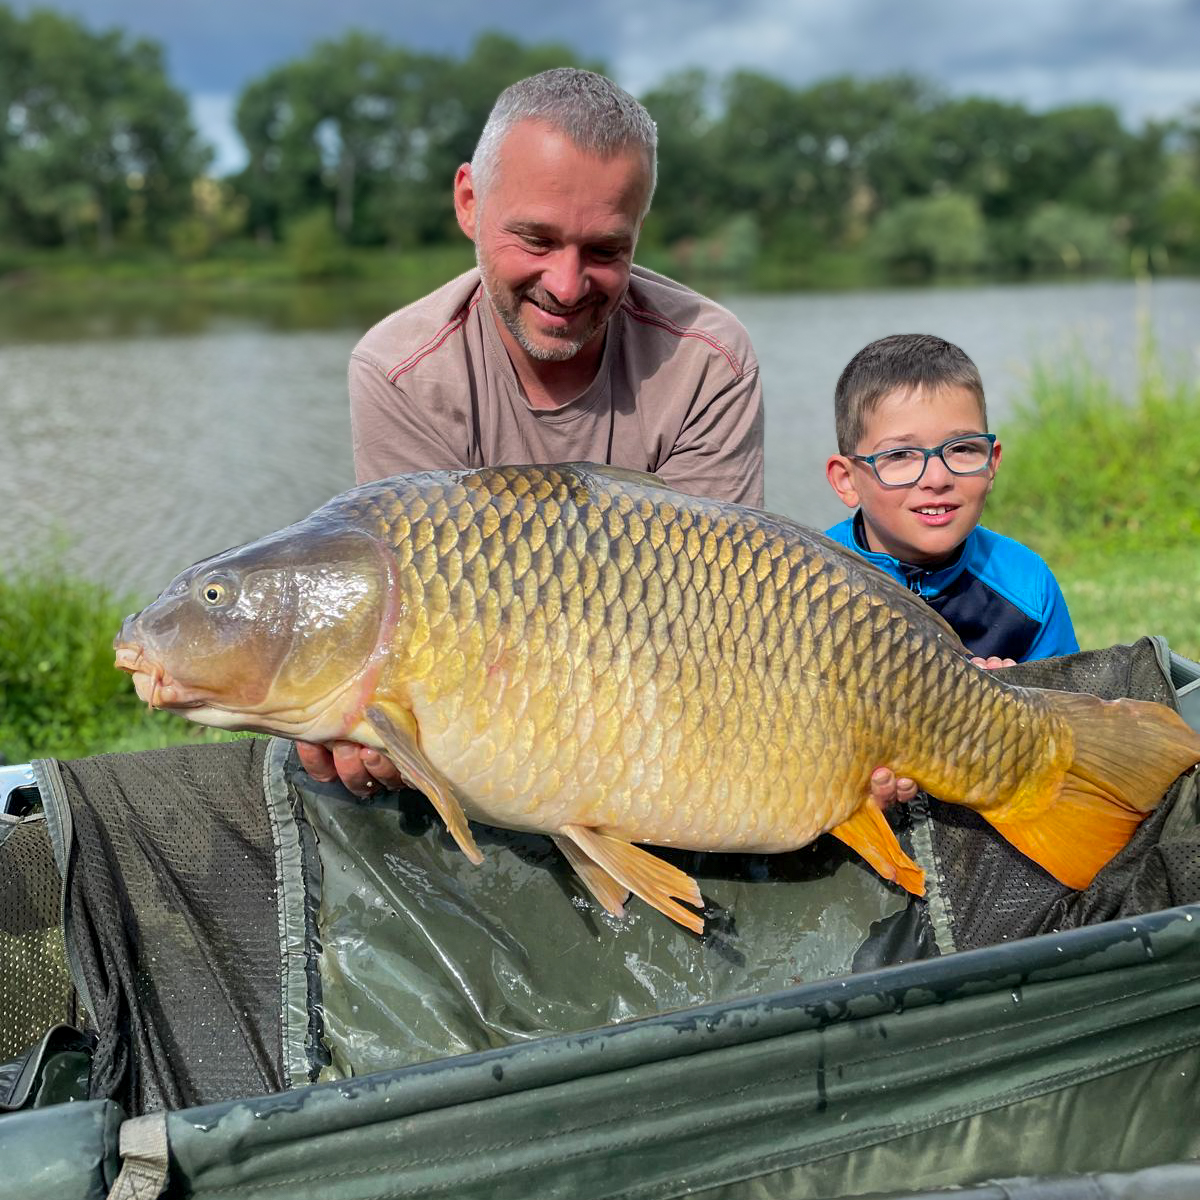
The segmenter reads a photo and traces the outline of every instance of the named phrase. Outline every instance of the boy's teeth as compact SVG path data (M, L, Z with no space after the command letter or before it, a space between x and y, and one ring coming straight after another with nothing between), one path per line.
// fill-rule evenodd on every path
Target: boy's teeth
M942 515L949 511L949 507L926 507L916 510L922 513L929 515Z

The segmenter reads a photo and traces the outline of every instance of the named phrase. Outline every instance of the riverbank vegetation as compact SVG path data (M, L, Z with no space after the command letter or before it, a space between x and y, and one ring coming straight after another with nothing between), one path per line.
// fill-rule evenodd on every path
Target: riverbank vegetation
M1200 661L1200 459L1200 382L1165 369L1148 342L1142 354L1133 396L1120 396L1082 355L1035 369L1026 401L1000 430L1005 457L987 513L987 524L1034 547L1050 562L1065 591L1082 647L1099 648L1159 633L1180 653ZM69 577L51 560L23 572L0 577L0 752L10 761L151 748L197 738L216 740L232 735L203 730L169 714L148 711L137 699L128 677L112 668L112 639L124 616L148 598L119 598L97 584Z
M112 641L124 617L139 605L122 599L100 584L69 576L55 561L49 560L0 577L0 761L19 762L42 756L65 758L116 751L148 749L200 738L209 740L224 736L186 724L178 717L148 710L137 698L128 675L114 669Z
M16 286L41 280L73 285L80 273L125 283L153 278L232 288L362 277L394 268L397 255L411 272L439 248L464 245L452 212L450 186L455 168L469 158L495 95L515 79L557 64L606 69L559 44L521 44L498 34L483 34L462 57L421 52L355 31L250 81L236 101L236 125L247 158L244 168L218 179L159 46L114 30L98 34L52 9L36 8L23 17L0 5L0 169L0 275ZM836 78L800 88L751 70L720 77L697 68L670 76L641 97L660 128L659 187L639 245L639 260L691 282L767 288L824 287L952 275L1200 270L1200 112L1126 129L1112 105L1101 102L1040 112L986 97L956 97L916 77Z
M1081 353L1034 367L1026 399L1000 431L1004 457L986 513L987 525L1032 546L1051 564L1064 591L1083 648L1103 647L1148 633L1165 635L1174 650L1200 661L1200 423L1200 383L1193 363L1175 371L1165 366L1148 334L1143 332L1133 393L1126 397Z

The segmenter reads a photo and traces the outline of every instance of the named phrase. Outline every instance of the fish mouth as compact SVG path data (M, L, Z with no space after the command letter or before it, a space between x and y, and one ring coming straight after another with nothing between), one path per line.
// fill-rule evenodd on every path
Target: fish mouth
M159 661L147 656L143 647L135 643L116 643L114 667L131 675L137 695L149 708L174 709L199 707L205 702L193 694L170 675Z

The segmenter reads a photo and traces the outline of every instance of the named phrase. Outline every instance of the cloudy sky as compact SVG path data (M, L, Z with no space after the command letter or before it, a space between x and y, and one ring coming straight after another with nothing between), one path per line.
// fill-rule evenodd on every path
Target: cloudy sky
M73 14L97 31L117 27L164 44L171 78L190 95L200 130L218 149L217 173L240 166L243 153L232 125L232 110L241 87L273 66L302 55L318 40L336 38L352 28L373 31L390 42L439 53L462 54L479 32L494 28L524 41L560 41L604 63L617 81L636 94L677 68L701 65L720 75L737 67L756 69L800 86L840 73L870 76L906 71L934 80L955 94L978 94L1019 101L1035 109L1099 100L1114 104L1133 128L1149 118L1175 115L1200 102L1200 0L844 0L597 0L553 4L540 0L83 0L7 0L20 13L38 5Z

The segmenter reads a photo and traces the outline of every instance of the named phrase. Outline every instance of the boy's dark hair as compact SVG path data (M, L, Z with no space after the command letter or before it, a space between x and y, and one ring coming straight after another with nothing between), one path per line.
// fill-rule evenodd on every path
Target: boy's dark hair
M839 454L853 454L860 442L867 417L885 396L898 390L937 390L948 387L964 387L975 396L980 406L983 432L987 431L986 404L981 376L973 361L958 347L936 336L923 334L896 334L874 341L856 354L842 372L835 389L835 424Z

